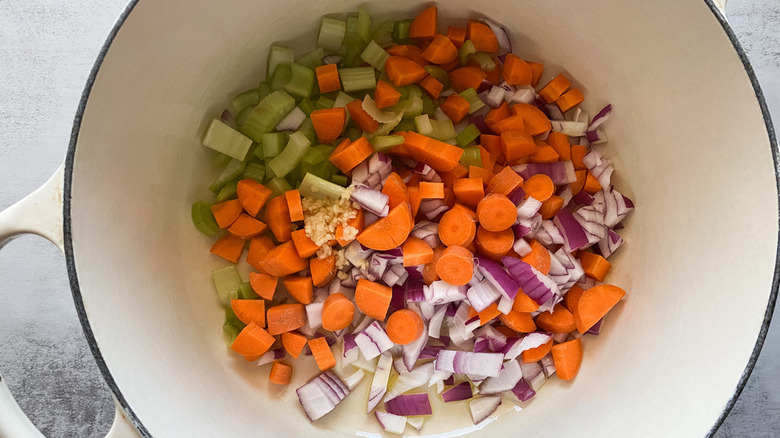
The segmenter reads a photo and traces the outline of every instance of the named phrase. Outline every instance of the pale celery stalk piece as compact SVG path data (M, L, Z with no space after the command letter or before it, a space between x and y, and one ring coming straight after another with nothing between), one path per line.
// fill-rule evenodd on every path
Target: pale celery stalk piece
M290 135L288 142L280 154L270 161L268 165L276 177L284 177L298 165L312 143L302 132L297 131Z
M328 17L322 17L321 24L317 42L317 46L321 47L328 51L335 52L339 49L344 39L346 28L346 22Z
M390 55L372 39L368 43L365 49L361 54L361 58L367 63L377 70L383 71L386 62Z
M286 64L294 62L294 52L290 49L277 46L271 46L269 50L267 61L266 79L271 78L276 69L279 64Z
M404 138L399 135L379 135L381 136L376 136L370 141L375 151L380 152L386 152L390 150L394 147L404 143Z
M214 237L219 233L220 229L211 211L211 205L202 201L198 201L192 205L191 213L193 222L197 229L204 234L210 237Z
M284 178L274 177L268 181L265 185L268 188L272 190L272 192L270 196L271 198L282 195L287 191L293 189L292 187Z
M337 70L339 74L343 90L346 92L360 91L374 89L376 86L376 77L374 67L353 67L351 68L341 68Z
M252 144L252 139L245 136L220 120L215 118L208 127L202 139L202 144L209 148L238 160L244 160L248 151Z
M260 143L262 134L271 132L286 115L295 108L295 99L283 90L277 90L264 98L254 109L245 122L242 128L248 137Z
M228 299L232 292L237 292L243 282L242 281L234 264L226 267L216 269L212 271L212 279L223 306L228 304Z
M337 96L332 106L332 108L337 108L344 107L349 103L356 99L351 96L345 93L340 91Z
M479 97L475 89L473 88L469 88L458 94L462 97L468 101L470 105L469 114L473 114L474 113L485 106L485 104Z
M247 164L242 161L234 159L231 160L213 183L209 186L209 190L215 193L217 193L229 182L236 179L244 173Z
M303 196L318 199L323 199L327 198L333 200L340 199L345 190L345 188L310 173L307 173L304 177L298 189L302 197Z

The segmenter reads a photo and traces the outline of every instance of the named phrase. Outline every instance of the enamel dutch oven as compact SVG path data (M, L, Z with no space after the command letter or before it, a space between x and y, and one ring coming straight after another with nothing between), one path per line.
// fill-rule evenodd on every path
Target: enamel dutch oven
M564 71L586 93L586 109L592 114L608 102L614 105L605 154L614 160L619 187L638 205L624 230L627 243L615 256L611 281L629 291L626 299L608 316L602 336L587 338L584 364L574 382L552 380L522 409L500 408L495 419L474 427L464 406L438 409L423 429L426 436L645 437L701 436L714 433L741 391L760 351L777 295L778 200L774 136L762 95L745 55L715 4L702 0L480 1L451 0L440 4L440 21L485 15L503 23L512 35L515 52L526 58L544 61L547 73ZM191 202L207 197L206 184L214 178L206 150L198 143L208 121L223 110L229 97L261 80L268 45L278 40L302 53L312 43L321 15L355 11L357 0L229 1L133 0L111 33L93 69L76 116L65 165L44 187L0 214L0 242L22 232L44 235L64 249L75 305L96 359L116 399L118 416L110 437L326 437L381 434L372 416L364 415L365 387L357 390L335 411L313 425L306 420L293 390L315 372L300 366L289 390L269 389L266 371L226 351L221 325L224 317L209 277L218 263L208 252L210 241L194 229L189 214ZM0 382L0 435L18 438L40 436ZM424 5L412 0L368 3L375 20L412 15Z

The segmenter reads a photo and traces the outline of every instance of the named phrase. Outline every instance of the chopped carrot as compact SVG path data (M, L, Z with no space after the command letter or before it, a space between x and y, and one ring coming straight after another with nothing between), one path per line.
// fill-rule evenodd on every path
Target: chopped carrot
M313 284L316 287L322 287L327 285L335 276L337 272L335 265L335 255L332 254L324 258L313 257L309 261L309 266Z
M251 321L239 334L233 342L230 347L235 352L243 356L259 356L265 353L274 343L277 340L264 329Z
M538 148L534 153L529 156L530 162L535 163L552 163L558 161L560 157L553 147L549 145L542 141L536 141Z
M381 192L388 196L388 205L390 210L400 204L410 202L408 189L402 178L395 172L391 172L385 182Z
M230 227L235 220L243 213L243 209L239 200L235 199L212 205L211 210L219 227L224 229Z
M403 134L404 138L404 145L408 151L418 161L428 165L438 172L441 171L451 171L458 165L464 151L460 148L426 136L413 132L407 132Z
M471 66L466 66L458 69L454 70L449 73L450 79L453 87L457 92L461 92L467 89L472 88L476 90L480 85L487 75L484 71L477 67Z
M409 38L432 38L436 35L438 10L436 6L432 6L419 13L416 18L412 22L409 28Z
M485 117L485 124L493 131L498 133L495 128L495 125L499 122L511 116L512 114L511 110L508 104L505 100L499 107L490 110ZM485 146L490 150L491 150L489 146Z
M585 183L587 179L588 171L586 170L576 170L575 173L577 180L573 183L572 183L570 187L572 192L572 196L578 194L584 187Z
M352 143L347 137L339 145L331 154L329 158L330 162L336 166L341 171L345 173L348 172L367 158L371 156L374 152L373 148L365 137L361 137Z
M523 188L527 196L543 202L550 198L555 193L555 185L549 176L540 173L532 176L524 182Z
M273 299L278 282L278 278L266 274L251 272L249 275L250 285L255 293L265 300L271 300Z
M611 263L601 256L594 253L584 251L579 254L580 262L586 275L598 281L603 281L611 267Z
M443 251L444 247L437 247L433 249L434 253L434 262L424 265L422 273L424 282L429 285L433 282L439 280L438 274L436 272L436 263L440 257Z
M296 332L283 332L281 336L282 345L290 356L297 359L303 350L307 343L307 338L303 335Z
M467 284L472 279L474 262L472 252L461 246L450 246L444 249L436 264L436 271L439 277L444 281L452 285L459 286Z
M394 85L398 87L413 84L419 81L428 74L426 70L419 64L407 57L394 56L390 56L385 63L385 70L388 77Z
M467 33L466 38L472 41L476 50L479 52L497 52L499 48L497 37L490 27L483 23L473 20L469 20L467 26Z
M517 212L515 204L504 195L498 194L489 194L479 202L476 210L480 224L489 231L502 231L512 226L517 218Z
M498 260L507 255L512 249L514 242L514 233L511 228L500 231L489 231L480 225L476 232L476 246L479 252L491 259Z
M247 263L256 270L261 273L265 273L262 264L264 258L268 251L270 251L274 246L273 241L266 235L260 235L251 239L246 259Z
M508 53L505 59L503 69L503 76L507 83L511 85L530 85L533 80L533 71L528 63L515 55L511 53Z
M337 65L335 64L326 64L328 65L319 66L315 68L320 93L327 93L340 90L341 86Z
M487 186L493 178L494 174L492 170L485 169L481 167L474 166L470 166L468 176L470 178L478 179L482 180L484 186Z
M581 145L571 145L571 159L574 166L575 170L586 170L587 168L583 162L584 157L588 152L588 147Z
M521 103L517 103L512 108L513 114L522 118L525 129L532 136L543 134L551 130L551 123L545 114L538 108L534 105Z
M481 167L488 169L493 169L496 164L496 160L488 150L481 145L476 145L480 152L481 163L482 161Z
M306 312L303 304L281 304L267 308L266 318L268 326L268 332L272 335L277 335L299 329L306 324Z
M225 235L215 242L210 249L210 253L217 255L232 263L237 263L243 251L245 240L241 238L230 235Z
M449 38L440 34L435 35L430 43L421 54L422 57L433 64L446 64L458 58L458 49Z
M536 325L530 313L515 310L511 310L507 315L499 315L499 320L505 325L511 329L519 333L530 333L536 330Z
M439 221L438 234L443 244L447 246L467 246L474 240L476 233L476 228L475 221L463 207L459 209L451 209L444 213Z
M556 132L550 132L547 138L546 143L553 147L559 156L562 161L567 161L571 160L571 147L569 143L568 136L562 133Z
M584 101L584 97L579 89L573 88L566 92L556 99L555 102L559 108L564 113L570 109L578 105Z
M460 63L458 59L446 64L439 65L440 68L449 73L450 72L455 68L460 66Z
M359 232L363 231L365 225L365 221L364 214L362 209L358 209L355 217L347 221L347 226L355 228ZM347 240L344 237L344 227L342 224L338 224L336 230L335 235L337 242L343 247L347 246L355 238L351 238Z
M493 70L486 70L486 76L485 80L489 82L493 85L498 86L502 80L501 73L501 69L499 65L498 61L496 57L491 57L496 66ZM481 67L476 59L470 58L468 65L475 65Z
M521 354L522 361L527 364L537 362L549 354L553 345L553 340L551 339L546 343L540 346L523 351Z
M292 374L292 366L279 362L274 362L271 368L269 375L269 382L280 385L286 385L290 383Z
M500 172L494 175L487 187L486 193L495 193L509 196L508 195L518 187L521 187L523 183L523 178L508 166L505 166Z
M294 222L299 221L303 221L304 217L302 203L300 193L297 189L293 189L285 192L285 199L288 205L288 209L290 213L291 220Z
M378 108L386 108L397 104L402 94L391 85L385 81L380 79L377 83L374 93L374 99Z
M265 327L266 323L265 310L265 301L261 299L260 300L252 299L231 299L231 308L238 319L245 324L253 322L260 327Z
M334 331L342 330L348 327L352 322L354 317L355 307L353 303L346 296L341 293L333 293L326 298L323 304L322 311L322 326L325 330Z
M433 99L438 99L440 94L443 91L444 85L432 76L427 76L417 84Z
M419 183L420 197L422 199L442 199L444 196L444 185L445 184L441 183L423 181Z
M317 137L320 143L330 143L336 140L341 134L344 129L347 120L345 107L338 107L340 108L318 109L311 112L310 117Z
M553 218L561 209L563 207L564 199L559 196L553 195L547 200L543 202L539 210L539 214L543 217L541 218L545 220Z
M270 275L277 277L283 277L297 272L308 267L307 261L299 256L292 241L287 241L269 250L263 259L262 265L265 271Z
M575 284L569 290L564 296L563 304L569 311L573 313L577 307L578 302L585 290Z
M469 101L457 94L450 94L440 105L440 109L456 124L460 122L468 114L470 107Z
M576 376L581 366L583 355L581 339L578 338L552 346L552 355L557 375L559 379L566 380L571 380Z
M452 186L454 194L458 200L475 209L479 201L483 198L485 193L484 189L483 180L479 178L459 178L453 181Z
M408 188L410 203L410 213L412 220L416 217L421 203L421 199L419 193L419 186L412 186Z
M315 244L306 234L305 229L299 229L292 232L291 235L292 241L298 254L302 258L306 258L310 257L315 254L320 247Z
M511 163L516 160L525 157L534 153L537 148L532 136L526 132L521 130L502 131L501 136L502 151L508 163Z
M498 308L497 303L494 302L489 306L482 311L478 313L480 321L480 325L483 325L489 322L502 315Z
M602 190L602 187L598 180L595 178L591 172L587 172L585 183L582 189L587 193L592 195Z
M313 300L313 285L311 277L290 276L283 279L282 282L284 286L293 298L300 303L305 305L310 304Z
M502 325L498 325L494 326L494 328L505 336L509 338L512 337L516 337L518 333L505 325L501 324ZM500 319L500 314L499 317Z
M402 204L390 210L388 216L380 219L368 226L357 236L357 240L364 246L379 251L386 251L400 246L406 239L411 231L414 222L408 205Z
M624 290L616 286L604 284L601 284L584 291L577 303L576 309L573 312L577 330L581 333L587 332L593 325L604 317L626 294Z
M540 81L544 68L544 64L539 63L531 61L526 61L531 68L533 75L531 86L537 87Z
M532 240L529 244L531 248L531 252L521 258L522 261L527 263L540 272L545 275L548 275L551 264L551 257L550 253L545 246L541 244L536 240Z
M554 307L552 312L543 312L538 315L535 320L536 324L540 329L553 333L568 333L575 330L577 328L574 317L562 304L558 303Z
M406 57L412 61L423 67L429 64L427 60L421 56L424 49L415 45L408 45Z
M542 88L539 92L539 94L544 100L548 104L552 103L566 91L571 85L568 79L563 74L559 74Z
M238 182L237 187L237 195L241 205L246 212L252 216L257 216L257 215L269 199L272 191L258 182L250 178L246 178Z
M402 246L403 262L403 267L412 266L416 266L431 263L434 257L433 250L428 243L419 238L413 236L409 236Z
M535 312L540 306L536 301L531 298L520 289L518 292L514 300L512 309L519 312Z
M336 359L327 341L324 337L309 339L308 344L310 349L319 369L323 371L333 368L336 364Z
M500 134L509 131L519 131L523 132L527 131L522 117L517 115L513 114L493 124L491 128L495 133Z
M386 49L387 53L392 56L407 57L409 52L409 45L395 45Z
M352 120L353 120L359 129L366 132L374 132L378 130L379 126L377 121L363 109L361 100L355 99L347 104L346 107Z
M463 45L466 39L466 29L459 27L449 26L446 35L458 49Z
M268 201L265 211L265 220L277 241L282 242L286 242L291 239L292 225L290 214L286 200L284 196L278 196Z
M425 327L421 317L414 311L406 309L402 309L396 311L389 316L386 325L386 332L391 341L399 345L406 345L420 338L423 334Z
M451 171L445 172L440 172L439 175L444 183L446 188L451 188L453 184L456 179L463 178L468 176L468 169L464 166L458 163ZM419 175L418 173L414 175Z
M370 281L366 279L359 279L356 287L355 296L355 301L359 310L369 317L379 321L384 321L388 309L392 298L392 289L381 284Z

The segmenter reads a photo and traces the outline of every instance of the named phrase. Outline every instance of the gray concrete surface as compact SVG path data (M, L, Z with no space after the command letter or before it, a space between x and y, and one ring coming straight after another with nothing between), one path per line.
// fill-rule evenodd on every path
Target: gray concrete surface
M117 16L124 7L125 0L0 0L0 209L7 207L43 183L64 158L73 117L81 91L96 55ZM76 316L68 286L63 257L53 245L38 237L21 237L0 251L0 370L20 404L47 437L101 437L108 430L114 413L111 397L93 361ZM771 330L758 364L744 392L716 437L780 437L780 325L776 322ZM776 126L780 126L780 0L731 0L727 11L731 22L755 68L772 110Z

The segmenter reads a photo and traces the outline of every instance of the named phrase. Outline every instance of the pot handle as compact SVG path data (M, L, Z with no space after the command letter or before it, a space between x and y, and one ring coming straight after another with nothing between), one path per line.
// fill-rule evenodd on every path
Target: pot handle
M57 170L51 178L31 194L0 212L0 249L12 239L20 234L35 234L48 239L64 252L63 223L64 163ZM0 375L0 438L43 438L43 436L27 417L16 402ZM115 420L106 438L138 438L139 434L126 417L117 402Z

